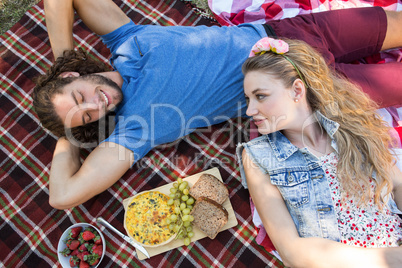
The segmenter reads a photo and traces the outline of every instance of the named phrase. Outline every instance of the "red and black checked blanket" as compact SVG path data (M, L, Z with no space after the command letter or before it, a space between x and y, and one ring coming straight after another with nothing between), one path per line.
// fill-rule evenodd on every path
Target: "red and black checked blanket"
M161 146L152 151L109 189L81 205L69 210L56 210L48 205L48 188L49 170L56 139L50 134L41 128L35 115L32 110L31 92L34 85L32 81L37 75L45 72L53 60L46 28L42 2L29 10L17 24L0 37L0 198L1 206L0 218L0 267L60 267L56 253L58 240L64 230L74 223L85 222L97 225L94 219L100 215L124 233L123 221L124 213L122 200L140 191L151 189L171 182L180 176L184 177L217 166L230 192L230 197L239 225L221 233L213 240L206 238L196 242L187 247L178 248L144 261L138 261L131 245L109 232L103 232L107 241L107 251L100 267L277 267L284 267L281 263L255 242L256 230L252 222L248 192L240 185L238 168L235 158L235 146L248 138L248 122L240 120L233 120L208 129L202 129L168 146ZM215 23L198 15L189 4L176 0L150 0L146 1L130 0L115 0L135 23L144 24L177 25L210 25ZM98 37L93 34L79 20L74 23L75 42L86 50L90 50L94 57L107 62L110 54ZM88 156L88 151L82 151L82 158Z

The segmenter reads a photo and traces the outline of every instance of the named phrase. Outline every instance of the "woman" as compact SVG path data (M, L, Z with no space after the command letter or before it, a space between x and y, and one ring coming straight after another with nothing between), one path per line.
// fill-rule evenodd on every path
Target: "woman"
M402 248L398 246L402 235L402 221L396 213L400 213L397 207L402 208L402 177L389 150L391 139L383 122L376 113L377 107L360 89L331 70L319 53L302 41L288 40L284 41L264 38L254 46L247 61L243 65L245 95L248 100L247 114L252 117L262 136L238 147L238 154L241 158L241 172L245 183L270 238L287 267L400 267L402 263Z

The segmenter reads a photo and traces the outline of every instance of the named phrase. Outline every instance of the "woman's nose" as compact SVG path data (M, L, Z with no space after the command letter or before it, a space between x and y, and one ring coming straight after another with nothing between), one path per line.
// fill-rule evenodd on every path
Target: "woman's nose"
M248 104L248 106L246 112L247 115L250 116L256 115L258 112L258 111L252 102L250 101Z

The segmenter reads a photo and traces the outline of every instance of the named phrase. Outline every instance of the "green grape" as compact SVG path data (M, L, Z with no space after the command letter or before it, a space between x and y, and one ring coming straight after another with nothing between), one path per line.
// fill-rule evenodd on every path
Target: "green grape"
M171 216L170 214L170 220L173 222L175 222L177 219L178 218L176 214L172 214Z
M186 204L188 205L192 205L195 201L193 197L191 197L187 199Z
M191 231L187 233L188 238L192 238L194 236L194 232Z
M191 243L191 239L189 237L185 237L187 238L184 238L183 242L185 246L187 246Z
M179 190L183 192L184 190L188 188L188 182L187 181L183 181L179 186Z
M174 194L178 191L177 190L176 188L170 188L170 192Z
M174 203L174 199L170 198L167 203L168 206L172 206Z
M182 211L184 215L186 215L190 213L191 212L190 209L186 208L184 209L182 210L184 211Z
M190 214L193 207L194 202L195 204L195 199L189 195L189 189L190 187L188 181L184 181L182 178L178 178L176 182L174 182L170 190L168 205L174 205L173 212L166 220L166 222L169 226L169 229L173 231L177 234L175 239L183 239L183 243L187 246L191 243L191 238L195 235L192 226L192 222L195 218Z
M175 233L176 231L176 233L180 230L180 226L179 225L175 225L173 229Z

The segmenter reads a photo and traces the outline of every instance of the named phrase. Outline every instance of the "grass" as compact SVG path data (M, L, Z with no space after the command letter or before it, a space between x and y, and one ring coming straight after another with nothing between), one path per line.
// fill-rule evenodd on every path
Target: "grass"
M12 27L15 23L19 21L19 20L27 10L40 1L41 0L0 0L0 34L4 33ZM212 12L208 9L208 0L186 0L188 1L192 1L196 6L205 11L206 14L212 16Z
M40 1L41 0L0 0L0 34L4 33L8 30L17 22L18 22L25 12L34 5Z

